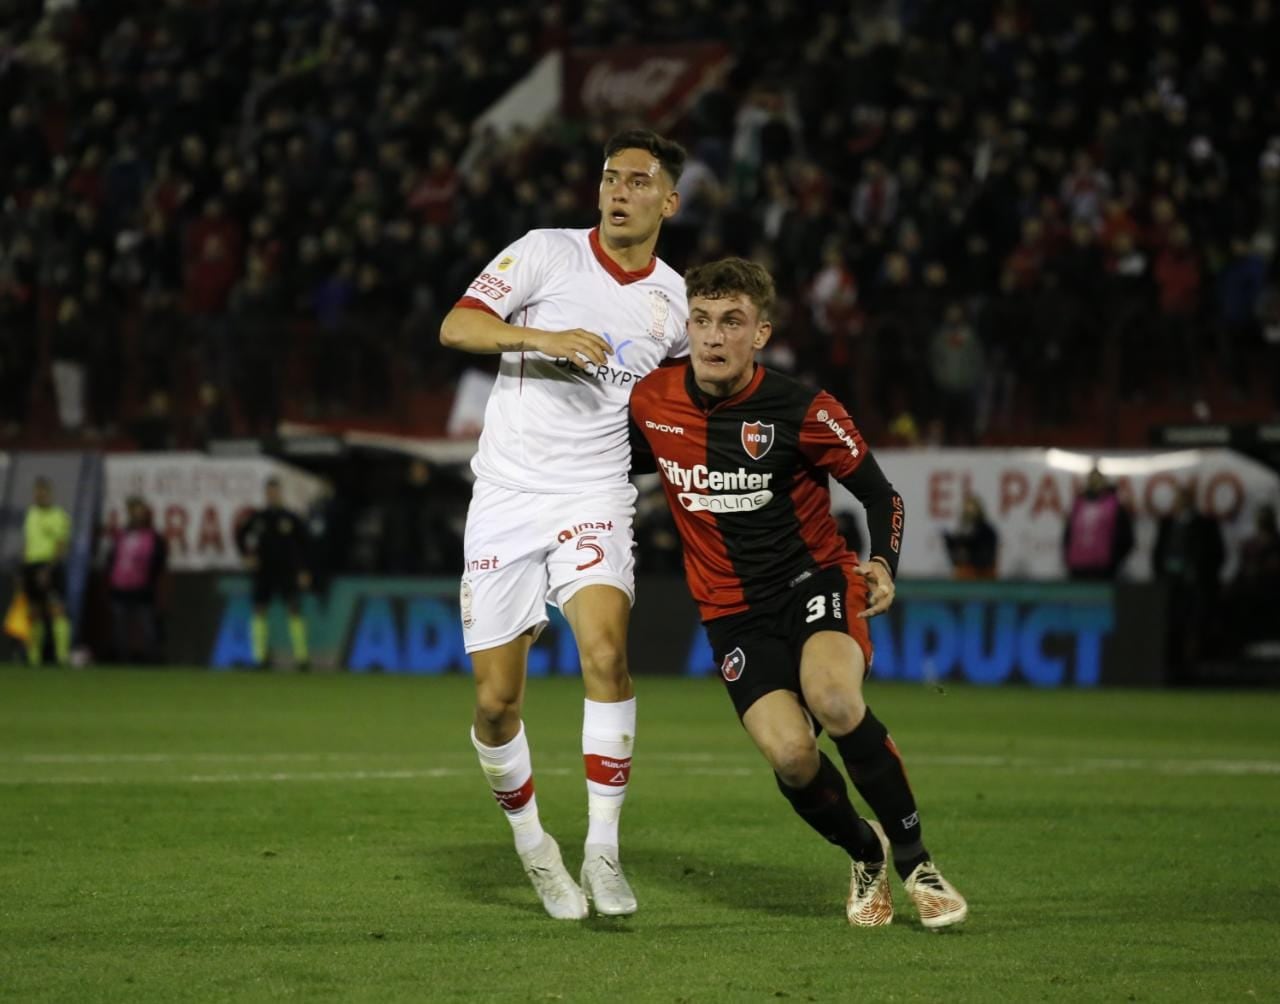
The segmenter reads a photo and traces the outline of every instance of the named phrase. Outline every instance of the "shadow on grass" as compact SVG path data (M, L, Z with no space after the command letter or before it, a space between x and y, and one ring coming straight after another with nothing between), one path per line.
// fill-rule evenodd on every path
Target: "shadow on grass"
M642 901L646 887L656 892L660 886L665 899L692 898L713 906L778 916L823 917L841 909L847 892L847 869L836 855L809 870L736 857L715 859L700 854L632 843L625 849L623 861ZM543 912L520 870L519 862L509 845L468 843L434 846L430 855L439 880L451 886L459 898L479 904L495 905L535 916ZM626 918L594 918L603 930L626 931ZM576 867L574 848L566 851L566 862L572 875Z

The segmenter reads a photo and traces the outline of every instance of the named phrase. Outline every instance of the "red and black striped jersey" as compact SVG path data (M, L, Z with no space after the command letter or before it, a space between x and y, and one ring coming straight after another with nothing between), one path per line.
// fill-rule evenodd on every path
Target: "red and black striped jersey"
M740 392L726 399L709 398L698 389L688 362L654 371L638 383L630 401L633 449L637 457L652 454L683 543L686 578L704 621L737 613L786 589L820 568L858 562L837 529L831 510L829 475L847 486L866 506L872 553L896 570L904 516L901 498L884 477L848 413L834 397L758 365L750 383Z

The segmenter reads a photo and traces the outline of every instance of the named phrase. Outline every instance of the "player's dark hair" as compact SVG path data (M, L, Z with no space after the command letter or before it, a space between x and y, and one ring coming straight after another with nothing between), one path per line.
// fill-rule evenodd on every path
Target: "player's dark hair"
M759 264L736 257L729 257L693 267L686 272L685 277L687 296L691 301L695 296L714 300L743 294L756 306L761 320L770 319L776 296L774 283L768 271Z
M678 182L682 173L687 156L685 149L679 144L647 129L630 129L618 133L611 137L605 145L604 152L606 160L623 150L630 149L642 149L653 155L670 177L673 184Z

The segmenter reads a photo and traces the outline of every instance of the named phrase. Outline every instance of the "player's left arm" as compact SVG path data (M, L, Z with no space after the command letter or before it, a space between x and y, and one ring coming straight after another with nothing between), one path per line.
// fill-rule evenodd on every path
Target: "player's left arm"
M864 507L870 542L868 558L856 569L867 581L871 593L869 606L858 617L869 618L885 611L892 605L895 593L894 579L896 575L905 525L905 508L903 499L885 475L842 404L824 390L815 396L804 418L799 443L801 451L816 466L826 471L854 495Z

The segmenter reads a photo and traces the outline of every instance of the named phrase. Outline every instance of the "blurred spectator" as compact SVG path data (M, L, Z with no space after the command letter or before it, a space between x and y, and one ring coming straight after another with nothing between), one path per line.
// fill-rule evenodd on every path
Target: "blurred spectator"
M412 460L392 501L386 522L384 568L388 572L414 574L455 574L462 564L462 545L452 520L459 514L459 493L456 486L450 484L441 471L422 459Z
M947 308L942 323L934 333L930 346L930 363L933 382L940 395L939 405L944 426L949 432L949 442L954 445L971 444L975 441L978 401L985 370L985 356L982 344L961 303L952 303Z
M198 410L193 418L191 440L199 449L207 449L213 441L228 438L232 435L232 425L230 413L225 399L217 386L209 382L200 384L197 395Z
M167 564L168 548L164 537L153 528L151 510L139 496L130 496L126 502L126 525L115 533L106 562L107 578L111 596L113 652L115 660L148 663L161 661L158 586Z
M133 436L139 450L156 452L174 449L177 445L176 428L172 412L172 404L170 396L164 390L153 390L146 400L143 411L134 421L132 425Z
M1117 491L1095 466L1088 474L1083 490L1075 496L1065 523L1063 538L1064 563L1070 578L1084 580L1115 580L1133 546L1134 540L1131 515L1119 497Z
M1167 584L1169 591L1169 659L1177 678L1188 679L1192 668L1207 651L1214 626L1219 620L1220 575L1225 556L1222 532L1217 520L1199 511L1193 488L1185 487L1179 491L1171 511L1159 520L1152 558L1152 572L1155 580Z
M1160 351L1153 354L1155 360L1159 360L1170 381L1177 379L1184 397L1201 388L1198 361L1199 345L1196 326L1202 279L1200 259L1191 246L1190 232L1184 224L1176 224L1170 232L1168 242L1160 249L1154 268L1160 318Z
M81 312L79 300L69 295L59 304L52 347L52 371L59 421L65 430L80 430L85 423L87 366L90 359L90 345L91 331Z
M987 518L980 498L971 494L966 496L959 523L954 531L944 531L943 536L949 558L952 564L954 577L961 580L992 579L996 577L998 538L996 531Z
M1179 398L1221 396L1220 372L1240 398L1261 351L1280 363L1275 281L1280 222L1280 150L1272 61L1280 4L1128 5L1096 10L1047 3L874 4L875 14L809 16L798 0L735 7L729 31L742 54L728 82L702 95L675 131L693 150L662 254L676 268L718 254L771 258L782 302L796 309L792 351L802 372L839 371L862 391L870 415L911 415L926 424L944 372L928 365L947 304L963 303L987 356L977 425L997 441L1028 441L1034 423L1080 422L1096 438L1117 434L1097 418L1159 392L1166 376ZM175 291L177 370L166 374L152 347L140 347L141 380L127 369L84 390L92 426L108 426L138 412L155 390L166 390L185 414L181 387L213 383L236 426L268 427L281 409L384 418L391 397L398 419L433 409L401 409L403 393L446 393L455 363L434 350L433 326L502 242L531 227L590 225L580 208L596 185L599 143L614 122L559 120L504 136L470 123L556 44L625 43L646 23L672 43L706 38L709 22L700 14L677 20L668 0L571 11L501 1L481 19L461 5L424 13L410 5L183 4L136 5L121 19L100 4L43 17L38 3L7 27L6 112L0 131L0 422L25 426L46 346L59 341L58 304L102 297L127 345L153 290ZM844 307L854 289L860 343L832 336L831 307ZM946 442L972 438L967 406L940 419ZM270 327L268 359L246 359L244 330ZM91 375L117 356L94 348L115 338L85 331ZM264 271L275 305L231 294L256 284L249 271ZM508 42L495 56L486 33L499 23ZM1255 418L1268 402L1243 398Z
M1229 260L1218 277L1219 312L1219 348L1236 393L1242 395L1246 392L1249 376L1249 362L1254 351L1258 329L1257 307L1262 294L1266 275L1266 262L1247 240L1239 238L1232 241Z
M1274 638L1280 635L1280 627L1276 622L1276 597L1280 595L1280 526L1274 505L1261 505L1256 511L1254 532L1241 543L1235 575L1228 588L1224 605L1229 641L1233 648L1245 648L1252 642L1262 638Z

